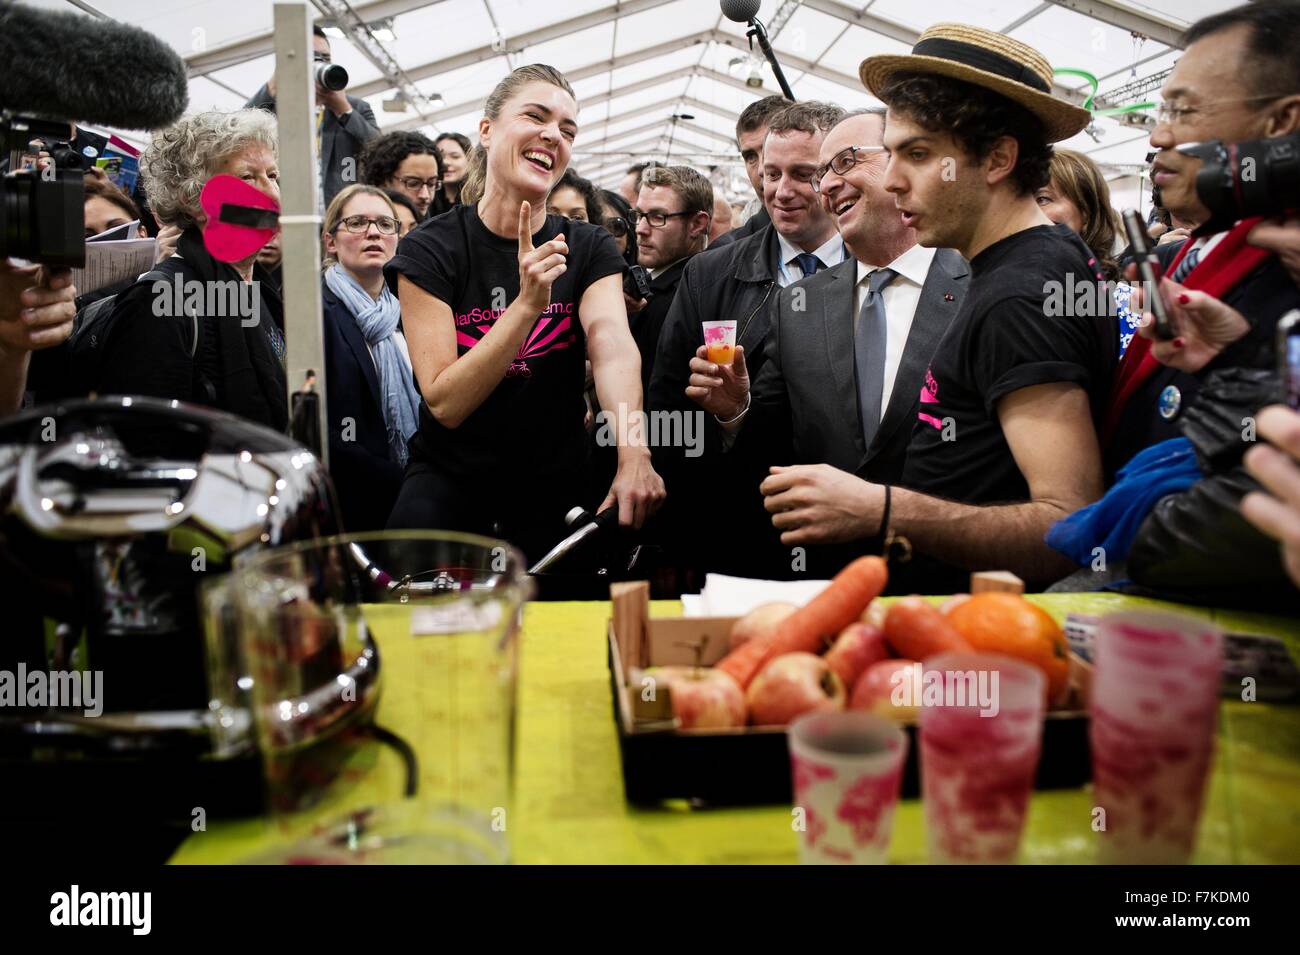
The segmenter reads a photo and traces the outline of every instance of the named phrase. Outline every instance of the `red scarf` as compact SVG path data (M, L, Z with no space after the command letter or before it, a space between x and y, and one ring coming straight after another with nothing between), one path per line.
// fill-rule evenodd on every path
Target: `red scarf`
M1240 221L1224 236L1209 255L1202 258L1183 281L1184 287L1202 291L1217 298L1222 298L1271 256L1270 251L1246 244L1247 234L1265 217L1255 217ZM1161 366L1151 353L1151 340L1137 334L1131 341L1114 379L1110 401L1101 436L1103 447L1110 447L1126 404L1142 384ZM1172 275L1193 244L1193 239L1185 242L1165 274Z

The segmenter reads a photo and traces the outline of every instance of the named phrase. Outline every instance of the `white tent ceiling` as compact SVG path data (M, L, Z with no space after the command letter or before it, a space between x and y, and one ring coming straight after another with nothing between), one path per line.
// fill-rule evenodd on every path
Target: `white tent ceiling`
M423 110L385 111L382 101L393 98L396 84L356 45L343 38L333 40L333 58L351 73L350 93L368 99L382 128L474 133L485 95L512 66L545 61L564 71L575 87L581 108L575 167L606 186L632 161L671 154L700 166L733 168L738 160L733 142L735 117L747 102L780 90L765 63L751 59L744 26L723 18L714 0L560 0L352 0L348 5L369 27L415 89L430 99ZM1234 0L885 0L763 0L760 12L791 86L799 99L825 99L853 108L874 103L857 79L857 65L868 54L906 51L918 33L934 21L957 20L1000 31L1039 48L1056 68L1083 70L1097 77L1102 105L1113 107L1155 98L1153 91L1107 98L1107 94L1167 71L1177 57L1177 37L1192 20L1235 5ZM172 45L190 64L190 109L236 108L255 92L273 70L271 47L272 2L264 0L26 0L39 6L109 17L148 29ZM1145 128L1100 115L1090 130L1065 144L1089 154L1115 175L1138 168L1147 150ZM1060 76L1057 93L1082 101L1090 85L1080 77ZM761 68L762 87L745 84L754 68ZM319 11L342 4L311 0Z

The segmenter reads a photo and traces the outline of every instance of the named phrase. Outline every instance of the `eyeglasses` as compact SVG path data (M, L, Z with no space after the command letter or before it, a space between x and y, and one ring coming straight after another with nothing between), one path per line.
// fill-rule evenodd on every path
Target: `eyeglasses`
M441 178L422 179L417 176L399 177L398 180L407 191L414 193L418 193L422 187L427 187L430 192L435 192L441 188L442 182Z
M666 226L669 219L693 215L694 213L686 211L671 213L643 212L639 210L633 210L631 216L631 223L634 228L642 218L653 228L662 228Z
M629 225L628 221L624 218L620 216L606 218L601 224L605 229L609 233L616 238L621 238L627 235L635 227Z
M1214 107L1241 104L1255 102L1268 102L1281 98L1281 94L1265 94L1246 98L1209 102L1197 107L1189 107L1179 106L1164 102L1157 105L1154 112L1158 125L1176 126L1182 123L1189 117L1199 113L1208 112Z
M841 176L845 174L856 165L865 161L870 156L884 151L884 146L849 146L834 155L829 163L818 167L814 172L810 181L814 193L820 193L820 183L828 171L832 171Z
M387 216L369 217L358 215L343 218L335 227L334 232L341 228L350 233L357 234L365 234L369 229L370 225L374 225L382 235L392 235L397 233L400 225L396 219Z

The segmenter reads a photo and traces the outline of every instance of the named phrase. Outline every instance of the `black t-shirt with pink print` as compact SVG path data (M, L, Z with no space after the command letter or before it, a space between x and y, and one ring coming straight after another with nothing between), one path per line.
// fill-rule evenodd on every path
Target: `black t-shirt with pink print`
M931 495L976 505L1027 501L1030 490L1008 446L996 411L999 400L1011 393L1030 386L1059 382L1076 384L1088 392L1095 427L1106 407L1118 348L1117 326L1094 256L1067 225L1033 227L1010 236L985 249L971 261L971 283L960 310L946 331L931 360L921 392L918 417L908 449L901 485Z
M540 315L500 384L457 429L443 427L422 403L419 430L411 442L411 460L425 463L456 480L509 484L539 476L552 477L581 470L585 459L584 361L587 347L577 308L586 289L601 278L622 272L625 264L611 235L600 227L550 214L532 240L536 247L563 232L569 248L565 271L552 286L550 307ZM485 335L519 293L517 240L494 235L480 220L476 205L460 205L421 224L400 241L396 256L385 266L385 275L395 291L399 274L450 306L455 324L459 355L463 355Z

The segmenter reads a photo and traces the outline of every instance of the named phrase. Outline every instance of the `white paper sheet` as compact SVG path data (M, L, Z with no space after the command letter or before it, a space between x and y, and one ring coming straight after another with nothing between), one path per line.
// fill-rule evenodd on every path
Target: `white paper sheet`
M141 239L113 240L88 242L86 246L86 262L84 268L73 269L73 281L78 295L128 279L132 279L149 271L154 264L157 253L157 240L152 238Z
M682 595L684 615L688 617L717 617L740 616L765 603L782 602L803 606L830 584L828 580L786 581L773 581L707 574L700 595Z

